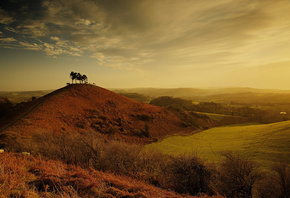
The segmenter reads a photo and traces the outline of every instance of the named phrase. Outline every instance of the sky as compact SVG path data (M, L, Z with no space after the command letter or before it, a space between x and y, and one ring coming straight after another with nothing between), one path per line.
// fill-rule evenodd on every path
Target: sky
M274 89L290 89L290 0L0 0L0 91L44 90L61 88L71 81L69 75L71 71L79 72L86 75L91 83L107 88L124 88L147 87L166 88L189 87L197 88L212 87L246 87Z

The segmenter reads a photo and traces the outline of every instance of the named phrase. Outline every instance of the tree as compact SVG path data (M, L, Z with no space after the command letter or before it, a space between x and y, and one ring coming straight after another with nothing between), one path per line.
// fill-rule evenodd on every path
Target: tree
M79 73L71 71L73 72L70 73L70 77L72 80L72 84L74 79L77 84L76 80L77 82L77 80L81 83L79 84L83 83L87 83L88 79L86 75L83 75Z
M85 84L86 83L88 82L88 79L86 75L83 75L82 78Z
M77 73L76 75L76 79L80 82L81 85L82 75L79 73Z
M74 81L77 77L77 73L72 71L70 74L70 78L72 79L72 85L73 83L73 79Z

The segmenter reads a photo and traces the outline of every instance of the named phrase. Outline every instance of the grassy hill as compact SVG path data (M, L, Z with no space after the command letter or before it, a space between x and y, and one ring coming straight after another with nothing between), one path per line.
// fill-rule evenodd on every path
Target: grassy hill
M156 149L168 154L177 155L183 153L194 153L209 161L216 162L220 161L220 152L232 151L237 152L250 158L260 163L265 166L269 165L271 162L283 159L290 163L290 121L282 122L270 124L258 124L236 125L212 128L190 136L175 136L164 139L163 141L154 143L147 145L147 148L152 149Z
M1 132L10 133L17 133L21 135L29 135L32 133L43 131L49 131L53 133L78 132L85 133L88 131L92 131L100 133L114 139L123 140L129 142L146 142L151 141L157 138L161 138L178 133L189 133L199 128L197 127L184 127L184 122L179 116L164 108L142 103L125 97L113 92L97 86L85 84L73 84L60 89L42 97L24 104L15 113L12 117L7 120L10 122L0 125Z

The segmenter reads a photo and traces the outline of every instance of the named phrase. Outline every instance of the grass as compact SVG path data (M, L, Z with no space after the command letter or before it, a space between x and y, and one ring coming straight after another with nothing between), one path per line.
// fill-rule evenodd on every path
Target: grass
M207 115L209 117L214 120L221 121L226 118L242 118L239 116L233 116L229 115L221 114L210 113L198 112L199 113Z
M286 162L290 164L290 121L282 122L270 124L253 124L231 125L223 127L217 127L189 136L175 136L167 138L160 142L153 143L146 146L149 149L155 149L167 154L174 155L178 155L184 153L193 153L206 160L212 162L219 162L221 159L220 152L232 151L237 152L256 161L265 167L269 166L272 162L283 159L288 161Z
M65 164L59 161L47 160L42 158L30 156L28 157L13 153L0 153L0 197L23 197L32 198L49 197L64 198L73 197L77 198L84 197L162 197L171 197L182 198L183 196L170 191L158 188L142 181L125 176L120 176L110 173L106 173L94 170L93 168L84 169L78 166L70 165ZM194 198L193 196L187 195L185 197L190 197ZM208 197L207 195L202 198Z

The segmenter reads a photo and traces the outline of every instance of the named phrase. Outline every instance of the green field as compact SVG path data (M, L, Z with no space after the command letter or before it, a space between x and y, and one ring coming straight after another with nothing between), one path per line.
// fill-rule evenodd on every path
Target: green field
M210 118L218 121L221 121L227 118L242 118L239 116L233 116L222 114L208 113L200 112L196 112L199 113L206 115Z
M220 152L233 151L251 158L259 163L263 166L267 166L271 164L271 162L282 159L286 160L290 165L290 121L289 121L270 124L253 124L233 125L221 127L218 127L203 131L190 136L176 136L167 138L160 142L153 143L146 146L146 148L158 150L165 154L176 155L184 153L190 154L194 154L210 162L217 162L221 159Z

